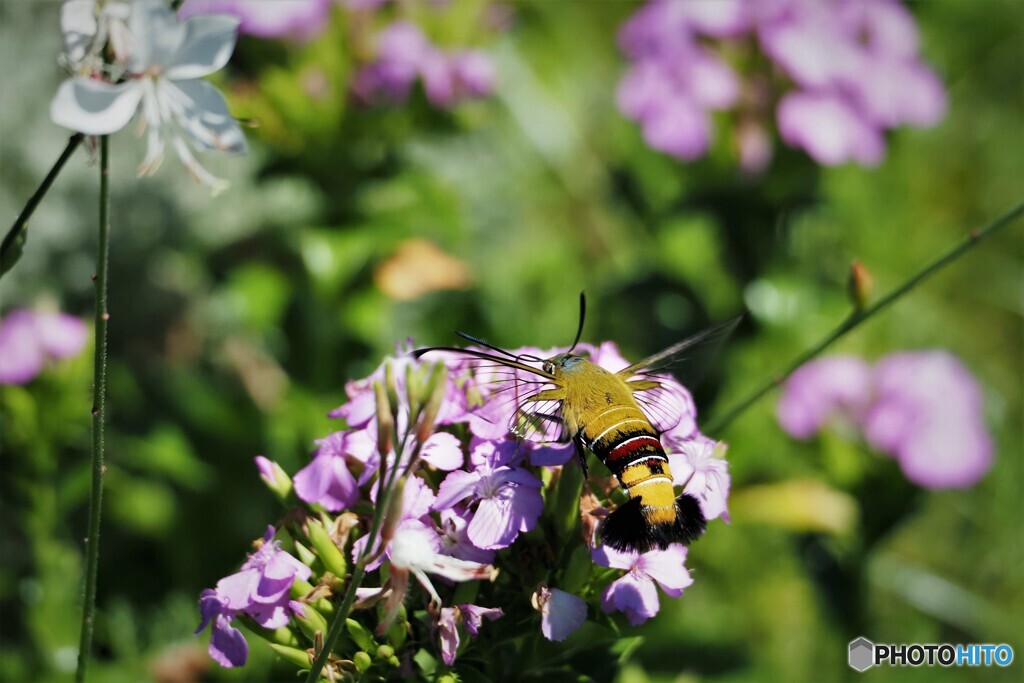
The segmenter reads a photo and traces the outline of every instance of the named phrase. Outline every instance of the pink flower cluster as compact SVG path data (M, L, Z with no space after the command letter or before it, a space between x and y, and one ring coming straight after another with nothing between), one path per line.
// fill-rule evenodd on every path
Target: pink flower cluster
M618 89L619 110L641 124L645 141L650 147L688 161L706 154L713 138L712 111L738 110L739 120L735 135L741 162L748 171L760 171L769 162L771 149L764 117L773 100L778 132L785 144L805 150L818 164L836 165L852 161L864 165L879 164L885 153L884 131L903 125L931 126L943 117L946 107L945 90L935 73L919 59L919 34L910 12L896 0L651 0L625 23L619 33L620 46L632 63ZM741 76L722 55L746 42L755 42L778 75L753 71Z
M352 83L352 91L358 100L368 103L401 103L406 100L416 82L421 81L428 101L438 108L449 108L462 101L487 96L493 91L496 74L493 63L486 53L473 49L446 51L433 44L416 24L399 20L389 25L376 36L376 59L357 72Z
M984 476L992 465L993 453L992 441L984 422L982 393L974 377L955 356L945 351L934 350L891 354L872 366L860 358L849 356L835 356L810 362L793 373L787 381L777 409L779 422L785 431L796 438L808 439L823 429L830 420L840 418L859 428L870 446L894 457L909 480L923 487L940 489L972 486Z

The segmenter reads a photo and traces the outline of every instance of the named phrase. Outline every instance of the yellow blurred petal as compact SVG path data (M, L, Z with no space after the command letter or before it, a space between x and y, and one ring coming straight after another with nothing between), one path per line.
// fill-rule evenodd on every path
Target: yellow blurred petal
M815 479L795 479L777 483L747 487L736 491L730 496L729 503L731 517L734 523L760 523L800 532L821 532L843 535L851 533L859 520L856 504L852 497Z

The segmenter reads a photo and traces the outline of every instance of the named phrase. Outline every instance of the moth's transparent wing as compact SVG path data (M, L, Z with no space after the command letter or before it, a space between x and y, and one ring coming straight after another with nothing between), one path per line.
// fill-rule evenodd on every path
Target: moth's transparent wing
M521 400L508 426L511 432L522 439L540 443L562 443L567 441L566 432L562 415L562 400L538 399L536 393Z
M686 415L695 415L695 405L689 391L677 381L669 377L662 376L656 379L637 379L626 383L633 389L633 396L655 429L659 434L675 428Z
M695 386L711 367L724 342L742 319L741 315L697 333L616 373L633 389L634 397L657 431L664 432L674 428L687 415L695 415L695 407L688 386Z
M542 392L556 387L543 373L507 365L499 361L481 361L473 363L473 375L479 406L471 411L471 417L489 424L477 423L474 433L493 430L494 438L500 438L510 432L520 438L540 443L562 442L561 401L536 400Z

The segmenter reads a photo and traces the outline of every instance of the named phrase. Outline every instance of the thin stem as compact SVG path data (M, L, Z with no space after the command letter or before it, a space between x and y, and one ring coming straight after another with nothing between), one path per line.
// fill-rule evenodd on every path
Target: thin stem
M85 137L83 133L75 133L69 140L64 150L49 172L35 192L29 199L21 213L5 236L0 247L0 277L8 271L17 261L20 257L22 248L27 238L28 221L54 182L61 170Z
M736 405L723 414L712 419L703 430L708 433L715 433L723 429L773 388L779 385L798 368L818 355L836 341L903 296L918 284L958 258L981 242L1013 222L1024 213L1024 202L1017 205L981 229L972 230L966 238L918 272L897 288L867 308L854 312L822 340L804 352L779 374L769 379Z
M109 225L109 136L101 136L100 143L99 246L97 271L94 277L96 302L95 311L95 333L92 444L92 475L88 531L86 542L86 569L79 654L75 680L80 683L85 680L91 652L95 613L96 589L98 569L104 467L104 431L106 415L107 353L107 331L109 318L107 293L108 285Z
M312 664L305 683L317 683L321 671L340 636L355 600L356 592L365 574L365 567L374 551L374 545L395 492L395 484L399 475L399 467L408 437L408 432L401 441L395 453L395 465L390 471L385 485L383 499L378 493L378 502L364 549L354 568L346 593L340 606L336 612L328 633L324 639L322 650ZM419 457L420 443L417 441L411 461L415 461ZM382 457L382 469L386 459Z

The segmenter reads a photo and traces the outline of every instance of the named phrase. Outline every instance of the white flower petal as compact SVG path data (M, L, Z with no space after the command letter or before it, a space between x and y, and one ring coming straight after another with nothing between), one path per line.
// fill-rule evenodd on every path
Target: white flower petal
M167 78L175 80L197 78L208 75L224 67L232 54L236 42L239 23L239 18L226 15L198 15L188 18L183 24L185 34L182 42L172 57L163 64Z
M98 22L95 14L96 6L94 0L69 0L62 5L60 22L65 44L65 49L68 59L73 63L80 62L86 55L91 42L98 29Z
M230 114L223 96L208 82L201 80L187 80L183 81L162 81L163 91L173 102L177 122L199 148L205 150L213 150L225 153L242 154L247 152L247 144L243 133L237 122Z
M164 0L136 0L132 6L129 21L129 29L134 40L134 44L128 62L130 70L135 73L143 73L152 66L161 66L168 62L179 48L185 37L185 27L181 25Z
M66 81L61 85L51 103L50 112L52 120L61 126L90 135L104 135L118 131L129 122L137 108L143 92L133 81L114 85L85 78L74 78Z

